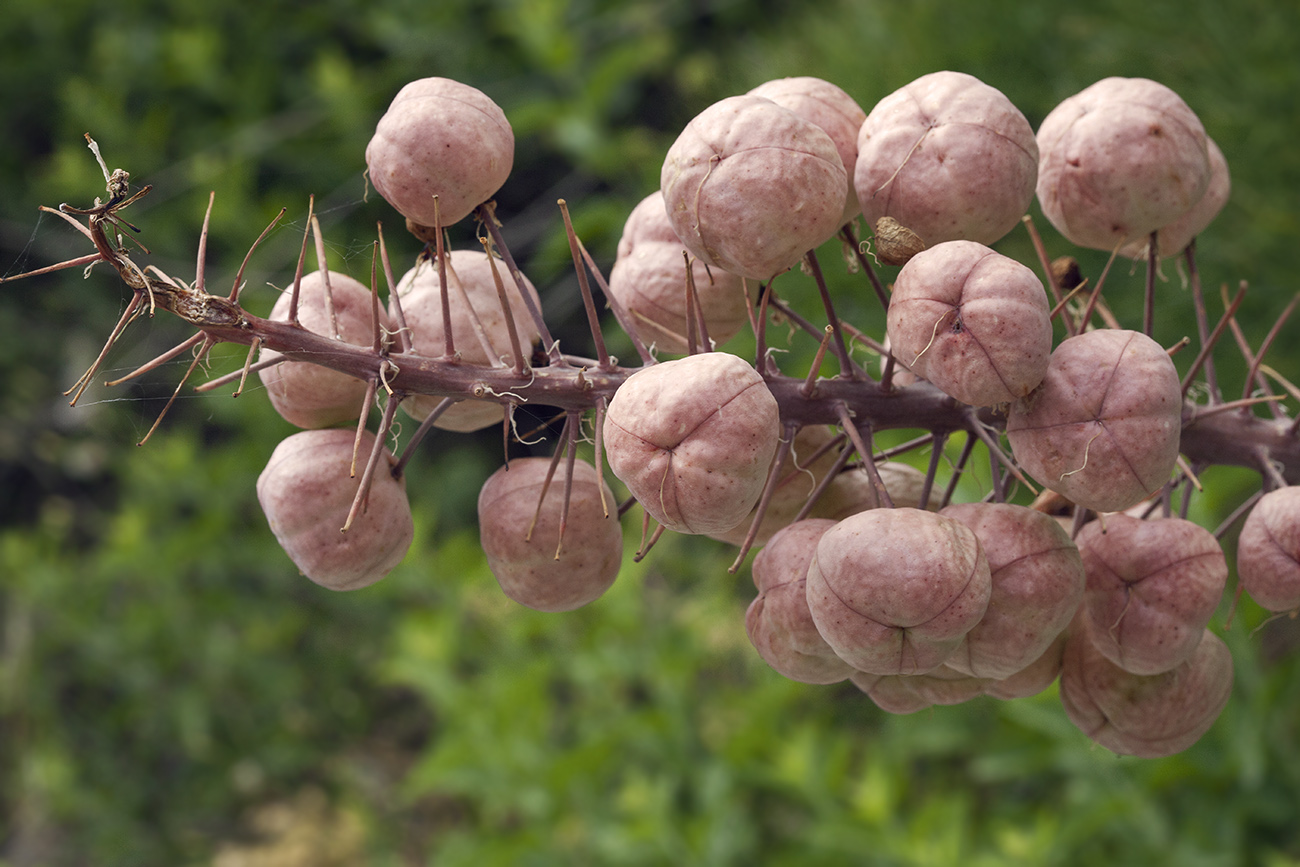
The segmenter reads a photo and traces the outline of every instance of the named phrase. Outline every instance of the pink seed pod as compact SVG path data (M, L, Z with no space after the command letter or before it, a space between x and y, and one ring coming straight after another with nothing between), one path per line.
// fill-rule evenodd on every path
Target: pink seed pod
M820 448L831 441L835 435L828 425L809 425L801 428L795 435L791 449L780 469L778 482L753 542L753 546L763 546L779 530L787 526L803 508L808 498L836 461L836 450L832 448L813 459ZM744 542L757 509L756 505L740 524L725 532L708 534L711 538L738 546ZM820 515L809 517L830 517Z
M315 583L333 590L355 590L379 581L403 559L413 539L414 529L404 480L395 479L389 471L394 458L385 450L374 474L364 507L347 530L343 531L360 483L361 470L374 446L374 435L366 431L356 450L356 471L353 475L355 430L335 429L300 431L283 440L275 449L256 483L257 496L274 536L300 571Z
M400 89L379 123L366 151L369 179L384 199L411 221L423 227L434 227L436 218L445 227L461 220L502 187L513 166L514 138L510 124L497 104L476 88L449 79L433 77L412 81ZM438 201L437 218L434 207L435 195Z
M258 371L273 406L287 421L301 428L321 428L345 422L355 422L363 408L367 384L357 378L308 362L287 361ZM329 301L332 305L333 319L326 298L326 276L318 271L304 275L300 283L298 316L300 324L307 330L355 345L368 346L373 344L375 330L372 292L357 280L336 272L328 273ZM281 322L288 321L291 294L287 289L276 301L269 318ZM263 349L259 357L262 362L281 357L279 353ZM379 325L382 330L389 328L388 315L380 308Z
M862 511L877 508L881 505L875 486L864 469L855 469L839 473L810 512L811 517L822 517L840 520ZM886 461L877 465L877 470L894 506L901 507L920 508L920 497L925 481L925 473L907 464L896 461ZM937 512L937 498L933 498L926 508Z
M1044 118L1037 135L1040 158L1036 191L1044 214L1062 235L1078 246L1111 251L1180 219L1203 197L1211 175L1205 131L1199 118L1174 91L1150 79L1110 77L1099 81L1061 103Z
M1157 235L1158 254L1161 259L1180 255L1198 234L1206 229L1226 204L1231 192L1230 172L1225 157L1216 143L1207 137L1207 145L1210 167L1210 179L1204 195L1191 209L1174 221L1160 228ZM1146 259L1150 243L1150 235L1129 242L1120 249L1119 256Z
M945 664L968 675L998 680L1012 676L1033 664L1068 626L1082 602L1086 580L1083 562L1075 545L1054 518L1024 506L993 503L970 503L947 506L940 514L961 521L978 536L991 570L992 592L985 615L964 638Z
M513 363L509 327L486 251L468 249L449 251L447 269L454 348L464 364L499 367ZM414 353L429 357L441 357L446 352L438 264L433 258L423 258L400 279L397 289ZM449 408L433 425L438 428L461 432L474 431L502 421L504 408L495 401L465 400ZM517 286L504 264L496 261L523 354L528 355L540 337ZM413 394L401 405L415 420L423 421L443 398ZM524 277L524 287L540 310L540 301L532 283Z
M994 699L1009 700L1040 694L1057 680L1062 668L1064 651L1069 635L1068 630L1062 632L1035 661L1021 671L999 680L987 681L983 692Z
M857 669L874 674L922 674L936 669L957 648L963 636L983 618L991 593L990 569L975 533L956 520L915 508L873 509L848 517L822 535L807 575L808 606L820 632L837 654Z
M609 276L609 290L633 319L639 335L648 344L668 353L686 353L688 348L686 249L671 229L661 193L657 192L643 200L630 216L619 244L619 253ZM703 319L711 341L720 346L740 331L748 322L748 307L742 278L721 269L708 267L692 256L690 269L699 304L695 314ZM671 240L657 240L667 233Z
M1081 615L1087 619L1092 640L1102 654L1113 663L1134 674L1151 675L1170 670L1190 657L1224 593L1228 570L1225 556L1213 534L1193 522L1177 518L1143 520L1119 513L1085 525L1076 536L1087 576L1087 591Z
M1086 332L1062 341L1052 354L1043 383L1027 397L1012 403L1005 428L1016 460L1037 481L1075 503L1100 512L1119 512L1136 504L1166 483L1176 463L1181 435L1182 396L1179 375L1167 354L1155 341L1136 331L1106 329Z
M840 228L848 175L831 138L824 130L771 100L747 95L726 98L705 109L689 123L668 151L661 173L661 186L671 226L687 248L705 264L763 282L799 263L806 252L831 237Z
M1277 612L1292 611L1300 607L1300 486L1288 486L1267 493L1256 503L1242 527L1237 546L1237 572L1242 586L1254 601L1266 610Z
M899 272L887 314L887 331L894 358L959 401L976 406L993 406L1024 397L1043 380L1053 345L1049 303L1042 283L1028 267L977 242L957 240L937 244L913 256Z
M849 679L881 709L893 714L909 714L938 705L948 706L964 703L982 695L985 681L958 672L943 664L928 673L913 675L882 675L856 671Z
M768 81L749 91L749 95L766 98L794 112L824 130L832 139L846 171L846 199L839 225L845 225L861 212L853 182L852 171L858 156L857 135L866 115L860 105L840 87L822 79L808 76L801 76Z
M561 517L565 495L564 464L557 467L547 486L552 459L543 457L518 458L497 470L482 487L478 500L480 538L489 566L505 594L514 601L539 611L556 612L573 610L596 600L612 585L620 569L623 552L623 539L614 496L591 463L575 460L566 521L561 539Z
M759 654L773 669L787 678L808 683L827 684L844 680L854 671L849 664L840 659L820 635L808 609L805 589L807 570L818 540L836 522L828 520L803 520L779 530L753 560L752 573L759 594L748 607L745 624L748 637Z
M1018 224L1033 198L1040 154L1032 129L1025 117L1000 91L963 72L942 71L926 74L881 100L871 111L858 132L858 160L850 170L864 216L873 227L881 217L892 217L931 246L945 241L963 239L992 245Z
M737 526L758 502L780 437L779 408L762 378L750 364L736 356L712 351L642 368L627 378L610 402L603 427L605 449L611 469L655 520L677 533L719 534Z
M1170 671L1154 675L1139 675L1124 671L1102 655L1084 629L1074 632L1066 645L1060 680L1060 695L1068 717L1088 738L1118 754L1149 758L1170 756L1188 749L1210 729L1229 699L1233 680L1232 659L1225 642L1207 628L1192 657Z

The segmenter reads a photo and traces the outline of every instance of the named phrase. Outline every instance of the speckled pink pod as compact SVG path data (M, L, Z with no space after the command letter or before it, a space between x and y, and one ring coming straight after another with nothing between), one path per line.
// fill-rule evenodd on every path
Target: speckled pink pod
M367 383L352 376L307 362L287 361L258 371L273 406L287 421L301 428L319 428L347 422L355 423L363 408ZM372 291L358 281L341 273L331 272L328 276L329 295L332 302L333 319L326 304L326 276L318 271L304 275L299 286L299 322L305 329L354 345L371 346L375 337ZM287 288L276 301L269 318L276 321L288 321L291 293ZM380 307L378 324L382 330L389 327L388 314ZM279 353L263 349L259 357L262 362L279 357Z
M603 428L605 448L610 467L650 515L667 528L681 533L706 534L726 532L740 523L758 501L780 437L779 406L759 374L747 361L725 353L711 351L642 368L627 378L610 403Z
M1023 506L994 503L969 503L948 506L939 513L968 525L979 538L991 570L992 591L987 611L945 663L950 667L972 676L997 680L1012 676L1033 664L1068 626L1082 601L1086 581L1084 567L1077 547L1057 522L1047 514Z
M1224 553L1212 533L1189 521L1176 518L1143 520L1123 514L1107 516L1082 527L1076 538L1087 574L1087 590L1082 613L1087 618L1093 643L1110 661L1133 674L1152 675L1173 669L1191 656L1222 597L1228 571Z
M912 675L883 675L857 671L849 679L881 709L893 714L909 714L938 705L957 705L983 695L985 681L958 672L943 664L928 673Z
M689 123L668 151L661 172L661 188L672 227L685 246L703 262L754 280L765 281L797 264L807 252L832 236L840 228L848 175L831 138L825 131L792 111L762 97L746 95L726 98L705 109Z
M1037 135L1040 158L1036 191L1044 214L1062 235L1079 246L1110 251L1180 219L1204 196L1211 174L1204 126L1187 104L1167 86L1148 79L1112 77L1099 81L1061 103L1044 118Z
M1037 387L1045 376L1052 347L1050 309L1043 284L1028 267L977 242L957 240L935 245L915 255L898 273L887 316L887 331L894 358L959 401L976 406L990 406L1020 399Z
M922 674L938 667L956 648L965 634L983 618L991 592L990 568L974 532L956 520L910 508L873 509L845 518L821 537L807 575L808 606L820 632L837 654L857 669L874 674Z
M1225 643L1207 628L1192 657L1171 671L1153 675L1139 675L1124 671L1102 655L1084 629L1072 633L1066 646L1060 680L1060 695L1068 717L1089 738L1115 753L1153 759L1176 754L1193 746L1213 725L1230 697L1233 679L1232 659Z
M747 609L745 622L747 635L760 656L778 673L797 681L822 684L842 681L855 671L846 662L839 658L820 635L808 609L805 590L807 570L818 540L836 522L812 519L794 523L777 532L753 560L752 575L759 593Z
M869 113L858 134L858 159L851 172L863 214L871 226L882 217L891 216L931 246L949 240L964 239L992 245L1017 225L1033 198L1039 158L1034 132L1023 114L998 90L963 72L941 71L922 76L881 100Z
M564 462L557 466L548 486L546 482L552 461L544 456L515 459L499 469L485 482L478 499L480 538L489 566L506 596L534 610L553 612L574 610L597 599L612 585L619 571L623 553L623 538L613 493L599 477L593 464L575 460L564 537L560 538L560 519L565 497Z
M333 590L354 590L373 584L389 573L403 559L413 539L414 531L404 480L395 480L389 471L394 458L385 449L362 510L346 532L342 531L360 483L360 472L352 476L355 433L351 428L302 431L285 439L276 447L256 484L258 498L274 536L301 572L314 582ZM364 433L357 453L359 465L363 467L374 445L374 434Z
M508 322L501 305L488 255L482 250L450 250L447 266L453 341L461 362L468 365L499 366L513 364ZM438 264L434 258L423 258L399 280L397 290L414 354L436 358L444 355L445 343ZM474 431L502 421L504 408L495 401L465 400L452 406L435 421L434 427L461 432ZM522 351L528 356L540 337L518 287L504 263L499 260L495 263L503 284ZM443 398L426 395L411 395L401 405L416 420L423 421ZM532 283L525 277L523 281L525 290L540 309L540 300Z
M857 135L866 115L860 105L845 91L833 83L812 76L799 76L768 81L751 90L748 94L769 99L793 111L826 131L834 143L846 171L846 199L840 222L842 226L861 212L853 182L852 172L857 160Z
M379 193L404 216L423 227L435 226L434 196L438 197L438 217L444 227L463 219L501 187L512 169L514 150L513 130L499 106L478 89L454 80L435 77L412 81L400 89L379 123L366 151L369 179Z
M1198 202L1181 217L1159 229L1157 235L1158 254L1162 259L1180 255L1197 235L1206 229L1223 208L1230 196L1231 190L1230 171L1223 153L1215 142L1207 137L1207 144L1210 166L1210 179L1204 194ZM1120 249L1119 256L1146 259L1151 239L1148 235L1130 242Z
M1155 341L1136 331L1106 329L1092 331L1063 340L1052 354L1044 381L1033 393L1011 405L1005 428L1016 460L1036 480L1075 503L1102 512L1123 511L1163 486L1175 466L1181 435L1182 396L1179 376L1167 353Z
M1300 607L1300 486L1288 486L1267 493L1253 508L1242 528L1237 545L1237 569L1241 585L1255 602L1267 610L1277 612L1292 611Z
M685 353L689 345L687 338L687 250L674 233L668 220L661 193L655 192L635 208L626 225L618 247L618 256L608 278L609 290L631 317L641 339L663 353ZM748 309L742 278L722 269L708 267L692 256L690 269L699 303L696 315L702 317L712 342L720 346L741 330L748 322Z

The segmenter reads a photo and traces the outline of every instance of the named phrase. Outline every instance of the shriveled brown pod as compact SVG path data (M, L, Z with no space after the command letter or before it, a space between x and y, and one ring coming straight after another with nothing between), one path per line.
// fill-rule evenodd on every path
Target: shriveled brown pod
M285 361L258 371L273 406L287 421L301 428L319 428L357 420L367 389L367 383L352 376L304 361ZM368 346L373 343L375 326L371 290L358 281L341 273L331 272L328 276L330 303L326 302L326 275L317 271L303 276L300 282L298 314L300 324L309 331L355 345ZM287 289L276 301L269 318L275 321L288 321L292 295ZM259 356L262 362L281 357L279 353L264 349ZM390 327L386 313L381 308L379 325L382 330Z
M962 238L992 245L1018 224L1033 198L1039 158L1034 132L1022 113L1001 92L971 75L953 71L941 71L924 75L886 97L873 107L858 132L858 160L850 170L864 216L872 226L883 216L891 216L932 245Z
M1160 488L1168 479L1176 463L1181 435L1182 392L1179 376L1167 353L1153 339L1133 330L1105 329L1086 332L1062 341L1052 353L1043 383L1029 395L1011 405L1005 428L1016 460L1034 479L1077 504L1101 512L1124 511Z
M612 585L619 571L623 553L623 537L612 491L603 483L593 465L582 460L574 461L566 524L561 540L560 525L565 495L564 463L557 468L546 486L552 460L541 456L515 459L499 469L485 482L478 499L479 537L489 566L506 596L538 611L556 612L576 609L597 599Z
M1224 554L1213 534L1193 522L1177 518L1143 520L1119 513L1085 525L1076 537L1087 575L1087 589L1082 612L1091 627L1090 634L1099 651L1113 663L1133 673L1148 675L1170 670L1191 656L1223 594L1228 570Z
M1233 679L1232 659L1225 642L1207 628L1192 657L1170 671L1154 675L1139 675L1127 672L1104 657L1084 629L1074 632L1066 645L1060 679L1060 695L1068 717L1090 739L1116 753L1146 758L1159 758L1182 752L1193 745L1212 727L1230 697Z
M704 263L763 282L799 263L806 252L831 237L840 228L848 174L829 135L823 129L769 99L747 95L726 98L705 109L689 123L668 151L661 172L661 188L671 224L684 245Z
M821 537L807 576L808 606L820 632L839 656L858 669L875 674L921 674L937 668L955 650L964 635L983 617L991 594L990 568L974 532L956 520L912 508L873 509L845 518Z
M384 452L361 511L347 530L343 530L361 480L359 471L353 476L355 430L337 428L297 432L284 440L274 450L256 485L259 502L278 542L303 574L317 584L335 590L354 590L373 584L389 573L403 559L413 539L414 531L404 480L395 479L390 472L393 456ZM362 466L374 446L374 435L364 431L356 454Z
M1254 601L1267 610L1278 612L1300 609L1300 486L1289 486L1266 493L1256 504L1242 527L1237 546L1237 569L1241 585Z
M1210 167L1210 178L1205 192L1201 199L1179 218L1159 229L1157 233L1158 255L1163 259L1181 254L1196 236L1206 229L1226 204L1231 192L1230 172L1224 155L1218 145L1208 136L1206 140ZM1118 252L1121 257L1146 259L1150 244L1150 235L1126 243Z
M479 89L447 78L433 77L412 81L401 88L379 122L365 152L369 179L383 198L412 222L424 227L434 227L436 217L444 228L464 218L501 188L513 165L514 139L512 128L499 106Z
M840 659L820 635L808 609L805 586L808 566L820 536L833 525L835 521L814 519L797 522L779 530L753 560L752 576L759 593L747 609L745 622L747 635L760 656L777 672L788 678L802 682L822 684L842 681L855 671L846 662Z
M604 444L610 468L655 520L676 532L700 534L722 533L738 525L757 503L778 444L780 429L778 404L761 377L748 362L727 353L709 352L652 365L629 376L610 402L604 424Z
M887 331L894 358L959 401L976 406L992 406L1022 398L1042 382L1053 345L1049 303L1042 283L1030 268L977 242L956 240L934 245L912 257L898 274L887 315Z
M446 266L454 347L462 364L499 367L513 363L509 327L502 307L488 254L482 250L465 249L449 251ZM421 259L398 283L397 291L415 354L439 358L446 352L440 278L436 259L430 257ZM475 431L502 421L504 410L499 402L484 400L464 400L452 406L435 421L434 427L459 432ZM522 351L527 356L540 338L520 291L505 265L499 260L495 263L501 278ZM423 421L443 398L426 395L411 395L401 405L417 421ZM540 300L532 283L525 277L522 284L540 310Z
M823 79L810 76L798 76L768 81L750 90L748 94L769 99L789 109L824 130L832 139L846 171L846 200L839 224L846 224L861 212L853 182L852 172L857 160L857 134L867 115L858 103L840 87Z
M992 590L986 614L965 637L945 664L968 675L998 680L1012 676L1036 662L1071 622L1083 598L1086 578L1082 558L1069 536L1051 516L1023 506L994 503L952 504L939 512L970 527L979 538L991 570Z
M686 249L670 227L661 192L655 192L640 203L628 219L608 281L610 292L634 320L639 335L645 342L666 353L685 353L689 346ZM720 268L710 268L691 256L690 270L698 303L695 315L702 318L711 341L721 346L748 323L748 306L741 278Z
M1204 126L1190 107L1167 86L1145 78L1110 77L1097 82L1058 105L1044 119L1036 135L1040 155L1036 192L1045 216L1062 235L1079 246L1110 251L1182 218L1204 195L1211 177Z

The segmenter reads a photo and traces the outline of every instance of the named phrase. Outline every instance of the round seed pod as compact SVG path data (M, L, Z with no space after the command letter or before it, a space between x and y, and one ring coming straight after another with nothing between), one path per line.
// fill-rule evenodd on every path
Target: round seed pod
M864 469L844 471L836 476L810 512L811 517L822 517L840 520L862 511L877 508L881 505L874 485ZM887 461L877 464L877 470L895 507L920 508L920 497L925 481L925 473L903 462ZM926 508L937 512L937 498L932 498Z
M818 540L836 522L828 520L805 520L790 525L777 532L753 560L752 575L759 593L747 609L745 622L748 637L760 656L777 672L788 678L802 682L822 684L840 682L853 673L852 667L840 659L820 635L808 609L805 589L807 570Z
M1241 529L1237 550L1237 569L1241 585L1255 602L1267 610L1277 612L1292 611L1300 607L1300 486L1291 486L1268 492L1256 503Z
M778 404L759 374L749 363L732 354L710 352L652 365L629 376L609 403L603 430L606 453L612 471L657 522L676 532L700 534L722 533L738 525L759 500L778 443L780 427Z
M540 337L518 287L502 262L491 262L485 250L450 250L446 269L454 346L461 362L472 365L497 366L513 363L509 329L493 274L493 264L499 271L523 354L529 356ZM398 281L397 292L410 336L412 351L425 357L442 357L445 347L440 280L437 262L433 257L422 259ZM505 411L499 402L484 400L465 400L450 407L433 424L440 429L462 432L474 431L501 422ZM401 405L416 421L423 421L443 398L426 395L411 395ZM540 310L540 300L532 283L525 276L523 286Z
M657 192L643 200L630 217L618 247L619 253L609 276L609 291L631 316L643 341L667 353L685 353L688 349L687 293L685 247L671 230L661 193ZM719 268L710 268L692 256L690 269L699 304L695 314L703 319L711 341L721 346L748 323L747 301L741 278ZM660 240L666 233L672 240Z
M1182 396L1179 376L1167 354L1155 341L1139 332L1107 329L1086 332L1062 341L1051 355L1046 376L1037 390L1011 405L1005 428L1016 460L1037 481L1075 503L1100 512L1122 511L1134 505L1165 484L1176 463L1181 435Z
M367 384L357 378L308 362L284 361L274 366L262 368L258 373L273 406L287 421L301 428L319 428L347 422L355 423L363 408ZM319 271L304 275L299 286L299 322L307 330L355 345L371 346L374 338L374 307L371 290L353 278L332 271L328 276ZM281 322L288 322L291 293L285 290L276 301L269 318ZM259 357L262 362L281 357L276 351L262 350ZM390 324L382 307L379 311L379 327L385 330ZM327 285L333 316L326 299Z
M380 121L366 151L369 179L381 196L409 220L422 227L434 227L437 218L444 228L468 216L479 204L491 198L507 179L513 164L515 136L501 108L478 89L449 79L434 77L412 81L400 89ZM435 195L439 203L436 218L434 206Z
M661 174L661 188L672 227L685 246L705 264L763 282L799 263L806 252L831 237L840 228L848 174L829 135L821 128L768 99L747 95L726 98L705 109L689 123L666 154Z
M858 103L838 86L817 77L801 76L768 81L749 91L749 95L764 97L794 112L824 130L832 139L846 171L846 201L840 220L840 226L847 223L861 212L851 174L858 158L857 135L866 115Z
M944 664L927 673L912 675L882 675L856 671L849 679L881 709L894 714L908 714L937 705L947 706L964 703L982 695L985 681L957 672Z
M373 584L389 573L404 557L415 535L404 480L394 479L389 471L394 458L385 450L374 477L363 508L347 531L342 531L360 483L360 470L374 446L374 435L364 431L357 450L357 474L352 476L355 430L335 429L300 431L283 440L273 452L256 485L258 499L276 539L302 573L317 584L335 590L353 590Z
M846 518L822 535L807 575L808 606L822 636L840 657L856 668L873 674L922 674L937 668L958 646L963 636L983 617L992 591L989 566L975 534L956 520L918 509L872 509Z
M1081 615L1087 619L1092 639L1103 656L1127 671L1147 676L1173 669L1192 655L1224 592L1228 570L1224 553L1212 533L1192 522L1177 518L1143 520L1119 513L1085 525L1075 537L1087 575L1087 591Z
M1083 597L1086 579L1080 552L1060 525L1049 515L1023 506L993 503L972 503L947 506L940 514L960 521L974 531L990 564L992 589L986 615L966 634L957 650L948 659L945 665L969 675L994 680L1006 679L1035 663L1071 622Z
M579 460L574 462L567 516L561 539L561 517L565 496L564 464L559 465L547 486L552 460L541 456L515 459L495 472L482 487L478 500L479 536L491 570L507 597L535 610L553 612L573 610L596 600L612 585L620 569L623 552L622 528L617 515L617 501L592 464Z
M1043 285L1029 268L978 243L958 240L937 244L913 256L898 274L887 315L887 330L894 357L917 375L929 381L959 401L976 406L992 406L1024 397L1042 382L1053 346L1050 309Z
M930 246L959 238L992 245L1017 225L1033 198L1040 154L1032 129L1025 117L1000 91L963 72L942 71L924 75L881 100L870 112L858 132L858 159L852 170L857 195L868 223L874 226L881 217L891 216Z
M1158 257L1167 258L1181 254L1197 235L1210 225L1226 203L1231 193L1230 173L1225 157L1216 143L1207 137L1206 141L1210 168L1210 178L1205 193L1195 205L1182 216L1159 229L1157 233ZM1146 259L1150 243L1150 235L1129 242L1120 249L1119 255L1124 257Z
M1040 156L1036 191L1044 214L1062 235L1078 246L1109 251L1142 237L1181 218L1203 197L1210 180L1210 168L1205 131L1198 117L1174 91L1150 79L1110 77L1099 81L1061 103L1044 118L1037 135Z
M1010 700L1039 694L1057 680L1062 668L1064 649L1069 635L1068 631L1063 631L1033 663L1016 673L1004 678L986 682L984 693L993 698L1001 700Z
M1147 758L1166 757L1190 748L1212 726L1229 699L1233 679L1232 659L1225 643L1207 628L1192 657L1170 671L1154 675L1138 675L1125 671L1102 655L1085 629L1072 633L1065 649L1060 681L1060 695L1068 717L1087 737L1116 753Z

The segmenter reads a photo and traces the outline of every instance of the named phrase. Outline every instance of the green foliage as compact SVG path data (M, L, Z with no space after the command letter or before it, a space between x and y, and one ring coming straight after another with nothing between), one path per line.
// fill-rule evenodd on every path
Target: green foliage
M666 539L593 607L567 615L539 615L505 601L482 562L472 524L477 487L500 460L500 440L433 436L410 468L418 538L410 558L382 584L357 594L329 594L296 575L258 513L252 482L286 428L254 386L241 399L187 393L154 439L135 449L182 370L169 364L136 386L95 390L73 411L57 396L88 364L123 306L122 290L104 270L0 286L0 613L0 864L199 864L233 852L274 854L282 833L258 823L267 806L303 804L303 792L327 793L326 826L364 828L355 861L371 863L816 864L1293 864L1300 860L1296 630L1244 602L1227 636L1237 662L1233 701L1216 727L1190 752L1162 761L1121 760L1086 744L1050 694L1010 703L986 701L899 718L879 713L852 687L810 687L781 680L755 657L742 630L748 578L725 572L733 553L698 539ZM710 101L783 75L817 74L841 85L866 106L925 71L961 68L1004 90L1035 125L1057 101L1105 75L1150 75L1182 92L1229 158L1234 198L1200 246L1207 286L1252 281L1242 327L1257 342L1292 291L1296 236L1295 7L1273 3L1093 2L1073 5L831 2L449 2L194 4L10 1L0 42L7 136L0 140L0 271L8 274L84 253L84 240L36 205L89 204L103 183L81 135L91 131L110 162L156 190L128 213L161 268L189 281L207 191L215 189L208 281L225 292L250 242L282 206L290 213L249 264L247 304L261 313L291 276L311 192L330 239L330 264L368 281L374 224L382 219L397 269L416 251L378 197L365 198L363 149L388 100L407 79L444 74L480 86L503 105L519 136L517 167L500 200L508 240L532 273L562 340L583 352L587 338L553 200L568 198L580 235L607 267L627 211L656 186L661 157L680 128ZM137 322L108 362L117 375L187 336L176 321ZM1212 528L1256 481L1251 473L1214 470L1193 515ZM882 319L860 277L840 277L844 318L878 332ZM1118 265L1108 298L1132 322L1141 278ZM792 276L782 291L803 311L818 310L806 282ZM1167 265L1161 305L1185 307L1177 269ZM1171 344L1192 326L1162 309L1158 338ZM1298 369L1293 339L1270 356L1280 370ZM1018 232L1000 247L1032 262ZM831 244L821 259L828 275L842 272ZM216 370L236 368L243 353L223 351ZM1098 275L1105 257L1082 254L1085 272ZM1053 254L1070 252L1042 226Z

